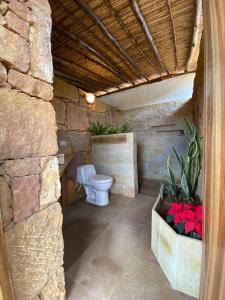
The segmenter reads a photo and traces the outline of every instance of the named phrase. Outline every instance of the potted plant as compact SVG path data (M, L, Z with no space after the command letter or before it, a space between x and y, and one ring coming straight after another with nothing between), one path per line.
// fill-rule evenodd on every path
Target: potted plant
M195 127L190 121L186 120L185 134L188 140L187 152L186 156L179 155L173 146L173 151L180 167L180 176L176 180L172 167L172 159L170 155L167 160L167 182L161 185L160 194L152 210L152 235L151 248L167 278L173 288L183 292L194 297L198 297L199 293L200 275L201 271L202 237L202 225L203 221L202 206L200 198L196 193L201 167L201 147L199 138Z

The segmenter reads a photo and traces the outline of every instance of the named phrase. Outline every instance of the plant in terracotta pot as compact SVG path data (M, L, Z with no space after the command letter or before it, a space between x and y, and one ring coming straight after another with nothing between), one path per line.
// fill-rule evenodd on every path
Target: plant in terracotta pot
M185 134L188 140L187 152L186 156L179 155L173 146L173 150L180 167L180 176L179 180L176 180L172 167L172 160L170 154L167 160L167 183L161 185L160 192L160 197L162 201L163 211L164 211L163 216L166 221L177 233L198 239L202 239L202 223L203 219L202 210L202 205L198 196L196 193L201 166L201 150L199 137L195 127L189 120L186 120Z

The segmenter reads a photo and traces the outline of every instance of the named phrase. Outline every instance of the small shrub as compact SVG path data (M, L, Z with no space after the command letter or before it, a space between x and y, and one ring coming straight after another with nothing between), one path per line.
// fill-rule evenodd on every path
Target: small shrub
M89 126L89 131L94 135L103 135L107 134L108 128L108 126L102 124L101 125L99 121L95 122L97 123L91 122L90 128Z
M96 123L92 122L89 128L89 131L94 135L101 135L112 134L127 133L131 132L131 128L128 122L124 123L121 127L115 127L107 125L103 125L98 120Z

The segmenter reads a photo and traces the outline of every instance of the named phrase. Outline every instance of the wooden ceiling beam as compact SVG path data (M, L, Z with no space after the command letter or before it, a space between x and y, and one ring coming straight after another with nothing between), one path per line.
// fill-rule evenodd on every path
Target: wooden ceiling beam
M89 6L85 0L74 0L79 7L88 15L99 28L101 31L110 41L118 50L123 56L128 63L129 64L131 65L139 77L142 77L148 80L144 73L139 67L133 60L129 54L127 52L120 44L117 40L108 30L103 23L98 17L95 13Z
M177 42L176 31L174 22L174 18L172 9L171 5L170 0L167 0L167 4L170 16L171 23L172 23L173 34L174 46L175 54L176 70L177 72L178 64L178 57Z
M80 65L71 60L67 60L63 58L53 55L53 60L62 64L69 67L74 66L74 67L82 69L82 70L91 74L95 77L99 79L100 80L100 84L104 85L106 87L111 87L116 84L110 81L104 77L95 72ZM115 87L119 88L118 86ZM93 80L90 78L89 78L89 79Z
M73 13L69 10L63 5L58 1L60 0L55 0L54 3L62 10L68 15L68 17L72 18L72 20L74 25L77 26L77 23L85 30L86 34L92 35L94 39L95 39L98 44L102 44L107 50L107 51L111 52L114 56L118 57L118 53L117 53L106 44L103 40L99 38L97 34L96 34L91 30L90 29L87 25L80 20L80 18L76 17L75 13Z
M198 41L200 26L202 14L202 0L196 0L195 2L196 8L195 13L194 28L192 40L192 44L189 57L188 58L186 66L186 70L189 71L191 70L191 66L192 64L193 58L195 54L196 44L197 46Z
M60 26L58 26L54 27L55 30L62 33L62 34L66 35L76 42L83 48L89 51L90 52L105 63L105 64L109 66L116 72L118 77L122 80L132 85L134 85L133 84L127 76L127 75L117 68L110 58L104 54L99 53L98 51L91 46L89 45L80 38L78 37L74 34L66 30L64 27Z
M85 80L81 80L81 79L74 76L72 76L66 73L65 71L58 68L54 68L54 74L58 76L59 77L69 80L72 84L78 87L80 87L84 89L86 91L95 92L96 90L96 86L91 85L90 83ZM108 93L108 91L98 87L99 89L100 90L105 92Z
M109 0L103 0L106 5L108 8L111 14L113 14L113 15L117 21L128 37L131 41L132 43L146 60L154 69L158 69L157 68L151 60L144 52L144 51L141 47L137 42L134 37L130 31L127 27L122 20L120 16L116 11L112 5Z
M84 53L77 50L71 46L68 45L64 43L63 45L59 40L58 43L60 43L60 47L63 48L65 48L76 53L77 54L81 56L86 60L91 62L97 65L102 68L111 73L117 77L118 77L118 74L116 72L106 65L96 60L85 54ZM54 54L54 49L53 52Z
M156 56L160 66L163 72L169 73L164 64L164 62L163 62L159 52L155 43L152 35L149 28L141 11L136 1L137 0L129 0L131 4L131 7L135 15L138 22L142 28L147 39L150 44L151 48Z
M63 67L59 68L61 67L57 64L58 65L55 65L56 69L60 70L66 74L72 77L73 78L77 78L75 79L79 80L83 82L84 81L90 85L93 86L97 87L97 88L102 90L106 90L110 88L111 88L111 86L107 86L95 80L89 78L85 76L80 77L80 75L73 74L71 70L65 70L65 68ZM55 61L53 62L55 63Z

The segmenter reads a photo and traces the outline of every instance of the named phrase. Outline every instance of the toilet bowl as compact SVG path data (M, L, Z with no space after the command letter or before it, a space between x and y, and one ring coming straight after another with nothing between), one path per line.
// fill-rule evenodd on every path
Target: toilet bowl
M83 165L77 168L77 182L78 182L83 185L85 190L86 196L86 202L100 206L104 206L108 204L109 204L109 199L108 192L112 185L113 180L111 176L96 174L96 171L94 165Z

